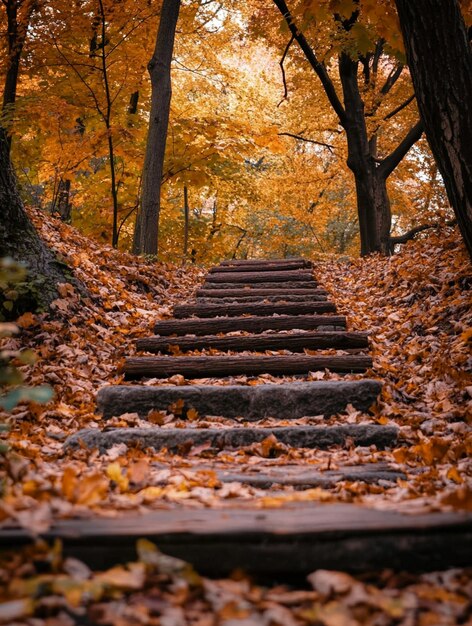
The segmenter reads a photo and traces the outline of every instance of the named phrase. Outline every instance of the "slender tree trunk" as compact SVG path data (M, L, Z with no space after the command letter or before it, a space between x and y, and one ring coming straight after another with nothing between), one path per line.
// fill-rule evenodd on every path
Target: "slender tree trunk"
M23 17L23 23L18 22L18 0L7 0L6 4L7 26L8 57L8 64L4 84L2 108L2 115L10 113L10 109L14 107L16 101L18 80L20 67L20 62L31 18L37 6L37 1L31 0L27 8L26 13ZM9 152L11 149L11 135L7 132L7 145ZM3 119L2 124L8 131L8 126Z
M339 58L339 71L343 92L346 121L344 126L346 133L348 148L348 155L347 164L353 173L355 179L357 202L357 206L361 243L361 256L377 252L389 253L382 249L381 239L385 236L384 229L388 225L388 238L390 233L390 204L386 187L386 181L378 173L372 150L376 143L369 141L365 119L364 104L359 90L358 77L358 62L353 60L346 53L342 53Z
M423 121L427 138L445 184L448 197L457 217L457 221L469 253L472 259L472 126L471 122L472 94L472 50L467 38L467 32L457 0L396 0L408 61L421 117Z
M154 52L148 66L152 84L151 107L147 142L143 173L143 182L140 213L137 219L138 236L136 238L136 252L157 255L158 251L158 241L161 185L169 118L171 97L171 63L175 38L176 27L180 8L181 0L164 0L161 11L160 22Z
M184 187L184 240L183 251L184 259L186 259L188 254L189 225L189 212L188 193L188 189L186 185Z

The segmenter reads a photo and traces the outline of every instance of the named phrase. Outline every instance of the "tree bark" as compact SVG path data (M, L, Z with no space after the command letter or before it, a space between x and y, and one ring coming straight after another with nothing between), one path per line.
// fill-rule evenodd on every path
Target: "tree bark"
M0 125L0 258L9 257L26 264L29 272L27 283L21 291L21 297L15 302L15 308L12 312L13 317L24 312L38 307L47 308L51 301L57 297L57 284L61 282L71 282L64 274L66 266L58 261L40 238L24 209L17 187L16 179L10 159L10 147L6 130Z
M139 231L135 248L138 253L158 255L158 241L161 185L169 118L171 97L171 63L174 44L176 27L180 9L181 0L164 0L162 7L159 26L154 53L148 65L152 88L150 118L143 173L143 182L140 212L137 219L137 227Z
M188 193L188 189L186 185L184 187L184 239L183 252L184 260L186 260L188 255L188 250L189 228L189 212Z
M396 0L397 8L408 60L420 112L428 141L445 184L448 197L456 215L458 224L470 256L472 259L472 129L471 120L472 86L472 53L458 0Z

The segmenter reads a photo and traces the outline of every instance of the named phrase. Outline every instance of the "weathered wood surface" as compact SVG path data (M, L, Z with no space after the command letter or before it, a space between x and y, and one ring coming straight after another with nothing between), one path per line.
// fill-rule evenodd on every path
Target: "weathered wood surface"
M372 367L372 360L370 356L360 355L343 355L311 356L296 355L260 356L194 356L130 357L125 360L123 371L127 380L131 380L143 377L152 378L166 378L178 374L189 378L226 377L224 376L269 374L276 375L291 375L306 374L310 372L327 369L333 372L344 373L361 373Z
M314 290L318 288L318 283L314 280L306 280L304 281L282 282L263 282L259 283L243 282L230 282L220 283L206 282L202 285L202 289L206 290L215 289L221 290L236 289L240 290L265 289L276 289L280 292L282 292L294 289L310 289ZM249 290L248 295L251 293Z
M327 489L335 487L340 481L357 481L372 484L385 481L394 483L398 480L407 480L405 473L384 463L371 463L366 465L346 466L333 470L321 471L311 467L296 465L289 465L268 467L250 466L245 468L217 469L212 466L207 466L207 470L214 470L221 483L236 482L253 486L262 489L268 489L274 486L292 486L298 489L306 489L314 487L321 487Z
M197 298L219 298L270 297L304 297L327 296L328 292L324 289L320 289L316 287L308 289L283 289L278 287L266 289L239 288L235 289L198 289L195 294Z
M275 303L294 302L303 302L307 303L314 302L327 302L327 294L320 294L313 292L308 295L288 295L288 296L280 294L276 295L257 296L247 296L211 297L198 297L193 301L198 304L214 304L237 303L254 303L271 302Z
M178 401L183 401L181 416L185 415L189 409L195 409L201 417L210 416L220 416L248 421L255 421L269 417L281 419L296 419L306 416L323 415L327 417L344 411L349 403L361 411L367 411L377 399L382 386L379 381L364 379L356 381L317 381L249 386L236 385L222 386L199 385L177 386L145 386L139 385L107 386L99 390L97 397L98 408L105 418L136 412L142 417L146 417L151 410L170 411L172 406Z
M312 271L308 269L306 270L294 270L263 272L225 272L221 273L207 274L206 278L206 282L211 283L260 283L290 282L309 281L313 278Z
M165 553L192 563L197 571L207 575L226 576L236 569L242 569L252 574L263 576L305 575L317 569L341 570L355 573L389 568L413 571L432 571L469 566L472 561L472 513L435 513L412 515L376 510L349 504L328 504L304 503L266 510L237 507L218 509L162 509L146 514L124 514L112 520L105 518L60 520L40 536L47 541L62 540L64 556L78 558L94 569L107 568L118 561L124 563L136 559L136 541L141 538L146 538L156 544ZM10 525L0 530L0 549L18 548L35 540L30 531Z
M281 262L241 264L223 265L215 266L209 269L210 274L216 273L233 272L262 272L285 271L291 271L299 269L305 269L309 268L304 261L296 261L288 263Z
M336 307L334 303L330 302L316 302L268 303L260 302L252 303L210 304L187 304L174 306L173 311L174 317L178 319L188 318L193 316L202 318L231 316L236 317L244 314L261 316L274 315L296 315L328 313L336 313Z
M185 452L192 446L208 445L218 449L235 449L261 442L273 434L278 441L291 447L325 449L335 446L354 445L364 447L375 445L379 450L396 445L398 437L398 428L391 426L382 426L375 424L348 424L332 426L306 426L265 428L261 427L215 428L164 428L160 427L138 428L118 428L101 431L97 429L84 429L70 436L64 444L66 448L84 446L91 448L97 448L102 452L118 444L123 444L145 448L162 449Z
M310 268L313 266L312 262L301 257L297 258L294 258L287 259L242 259L224 260L218 265L221 267L226 267L230 266L239 267L249 267L255 265L259 265L270 266L275 264L284 266L284 268L299 264L303 267Z
M214 349L222 351L243 351L288 350L292 352L301 352L305 349L313 349L336 348L344 350L349 349L362 349L368 347L368 334L342 331L332 332L326 331L324 332L311 332L287 334L281 334L271 333L254 335L222 336L183 337L179 338L147 337L136 341L137 350L158 353L173 353L176 345L182 351L209 349Z
M284 316L213 318L193 318L182 320L164 320L156 322L154 330L156 334L165 336L190 334L201 335L224 333L235 331L245 331L259 333L268 330L290 330L294 329L307 330L344 330L346 326L346 316L320 315L292 316L284 315Z

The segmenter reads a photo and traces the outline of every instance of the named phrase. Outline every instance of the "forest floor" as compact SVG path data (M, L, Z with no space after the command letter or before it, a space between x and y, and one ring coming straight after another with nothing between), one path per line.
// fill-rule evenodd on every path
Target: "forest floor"
M103 516L113 518L128 510L144 511L169 507L220 507L235 504L260 508L280 507L293 501L346 502L410 513L443 510L472 510L472 280L469 261L457 233L431 233L421 241L407 243L393 258L315 262L315 275L348 320L348 329L369 331L374 368L367 376L384 380L382 396L370 415L351 409L330 421L391 423L400 427L400 444L391 451L362 448L319 450L293 449L272 439L235 451L194 448L183 454L145 451L120 444L101 454L83 449L63 451L63 440L81 428L104 428L103 420L95 412L95 394L103 384L123 383L119 367L125 355L133 354L135 338L150 335L154 320L171 317L173 305L189 299L205 274L201 268L148 262L80 237L75 229L44 216L32 214L46 241L60 254L89 292L84 297L70 284L63 284L50 314L25 314L17 321L22 333L4 342L4 349L34 348L38 362L23 369L27 383L33 385L49 383L56 396L47 406L19 406L14 411L5 464L4 495L0 503L0 523L13 519L27 529L43 533L57 518ZM161 557L144 541L139 550L140 560L129 568L118 567L106 572L91 572L75 559L60 560L60 547L40 547L14 556L0 565L1 596L0 623L56 626L60 624L131 624L257 626L307 624L332 626L472 624L472 572L457 570L420 576L386 573L355 579L342 572L315 572L304 589L259 586L240 573L221 582L203 579L172 561L166 574L154 566ZM280 487L273 491L236 483L221 484L214 470L237 465L283 465L288 462L321 470L382 460L409 471L407 479L381 485L342 481L333 490ZM106 426L221 427L227 423L223 418L201 419L175 411L167 414L156 412L146 421L130 413L108 420ZM197 380L201 383L253 385L286 382L296 378L264 376ZM146 384L193 384L178 375ZM342 378L329 372L310 373L306 380ZM323 417L295 420L299 424L326 423ZM46 561L51 572L43 575Z

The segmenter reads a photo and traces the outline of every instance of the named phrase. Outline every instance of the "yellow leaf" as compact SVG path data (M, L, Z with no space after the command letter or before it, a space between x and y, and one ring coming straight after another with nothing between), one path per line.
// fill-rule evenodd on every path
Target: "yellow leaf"
M123 475L121 465L117 462L113 462L108 466L106 471L107 475L110 479L116 483L122 493L127 491L129 487L129 481L127 477Z

